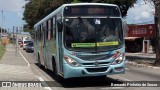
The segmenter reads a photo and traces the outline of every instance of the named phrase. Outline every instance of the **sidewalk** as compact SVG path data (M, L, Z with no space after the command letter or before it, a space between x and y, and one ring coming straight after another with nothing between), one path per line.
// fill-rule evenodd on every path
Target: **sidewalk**
M156 58L156 54L152 53L144 54L146 53L127 53L126 51L126 60L130 62L134 62L142 64L153 64Z
M27 63L21 55L19 51L17 49L17 54L16 51L15 46L12 44L7 44L6 47L6 51L2 58L2 60L0 60L0 90L46 90L45 88L37 87L32 87L21 88L21 86L22 85L17 86L19 82L21 84L21 83L25 83L25 81L31 81L29 82L35 81L39 81L39 80L28 65ZM5 84L4 85L4 87L2 83L5 83L6 81L7 83L7 85ZM16 83L16 84L10 82L12 81ZM9 83L9 86L8 86L8 83ZM11 84L12 87L10 87ZM23 84L22 86L23 87Z
M6 47L6 51L3 56L2 59L1 61L0 59L0 81L38 81L37 77L35 77L35 76L30 68L27 63L20 54L20 53L17 49L17 54L16 51L15 46L12 44L7 44Z
M0 64L14 65L23 66L27 66L27 62L25 62L23 58L20 54L18 50L16 52L16 49L14 45L12 44L7 44L6 47L6 51L3 56L2 59L1 61L0 59Z

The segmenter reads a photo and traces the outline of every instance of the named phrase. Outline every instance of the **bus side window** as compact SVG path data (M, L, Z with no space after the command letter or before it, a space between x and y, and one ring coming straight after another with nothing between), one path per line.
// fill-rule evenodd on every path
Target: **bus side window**
M50 36L51 24L51 20L48 20L47 23L47 36L46 34L47 40L50 40Z
M53 19L51 17L50 22L51 22L50 25L50 39L53 39Z
M41 24L41 28L39 34L39 40L42 41L42 34L43 26Z
M34 41L37 42L37 29L34 30L36 30L34 34Z
M53 17L53 21L52 34L52 38L55 39L56 39L56 17Z
M37 32L37 40L40 41L40 37L41 25L38 27L40 27L38 31Z
M63 29L63 23L62 25L63 21L62 23L62 17L61 13L58 13L56 16L56 21L55 19L56 23L56 27L57 25L56 29L59 29L55 31L61 32Z
M46 34L46 38L44 39L48 40L48 31L49 33L48 21L46 23L46 29L45 27Z

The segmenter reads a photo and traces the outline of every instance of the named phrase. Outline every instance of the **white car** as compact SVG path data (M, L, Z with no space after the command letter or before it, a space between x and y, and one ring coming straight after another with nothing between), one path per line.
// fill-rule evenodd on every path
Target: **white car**
M32 42L30 41L23 41L23 50L27 49L26 48L27 43Z

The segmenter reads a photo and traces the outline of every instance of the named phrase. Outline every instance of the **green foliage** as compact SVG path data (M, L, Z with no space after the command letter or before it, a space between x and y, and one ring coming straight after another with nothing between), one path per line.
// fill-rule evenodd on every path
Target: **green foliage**
M77 3L82 2L79 0L75 0L72 2Z
M1 60L5 52L5 45L0 44L0 60Z
M127 14L128 9L131 7L133 7L133 4L137 2L137 0L105 0L105 3L112 3L118 5L121 11L122 17L126 16Z
M23 31L25 32L29 32L31 35L32 37L34 34L34 30L32 29L26 28L25 27Z
M76 1L83 2L93 2L104 3L115 4L119 6L121 11L122 17L126 16L127 14L128 9L131 7L133 7L133 4L137 2L137 0L74 0L75 3Z
M76 3L83 2L92 2L92 0L72 0L72 2Z
M43 0L32 0L25 5L25 10L23 16L24 14L24 19L28 24L29 28L33 28L34 24L42 18L40 14L40 7L43 7L41 5Z
M23 14L24 16L24 18L23 18L27 23L29 27L27 28L33 29L34 24L41 20L43 18L50 13L60 5L64 3L64 0L30 0L30 2L28 2L25 6L25 10Z

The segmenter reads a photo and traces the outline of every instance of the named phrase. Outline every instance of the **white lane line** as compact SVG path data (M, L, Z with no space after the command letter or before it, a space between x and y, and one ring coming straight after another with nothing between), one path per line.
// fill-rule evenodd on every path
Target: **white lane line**
M39 77L37 76L38 79L43 82L44 85L45 83L45 86L48 86L43 88L46 88L44 89L52 90L45 82L42 77ZM27 60L20 51L19 52L26 62L27 62L29 67L30 67L30 65L28 61Z
M131 70L129 68L125 68L125 70Z
M42 77L37 76L37 78L46 86L43 88L50 90L52 90L45 82Z
M123 77L117 76L113 76L119 78L126 81L131 81L131 80Z
M28 61L27 60L19 50L20 55L24 58L23 59L28 63L29 68L30 66L30 65Z

